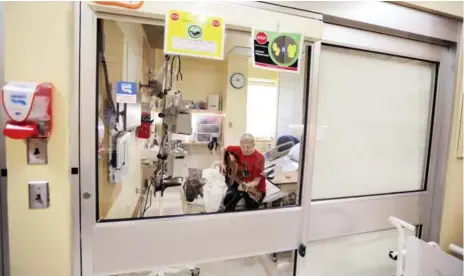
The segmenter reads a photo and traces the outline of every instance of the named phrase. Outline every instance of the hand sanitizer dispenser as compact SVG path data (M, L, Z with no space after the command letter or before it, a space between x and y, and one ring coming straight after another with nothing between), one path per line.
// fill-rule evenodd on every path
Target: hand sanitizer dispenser
M24 82L18 82L12 81L5 84L2 90L2 102L4 110L8 118L3 131L4 135L12 139L45 138L50 136L52 129L52 97L53 85L50 83Z

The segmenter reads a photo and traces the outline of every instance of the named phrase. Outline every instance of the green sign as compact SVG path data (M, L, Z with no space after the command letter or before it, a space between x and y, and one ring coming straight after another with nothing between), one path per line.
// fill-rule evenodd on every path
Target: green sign
M193 38L197 38L201 37L202 31L201 27L197 25L190 25L188 28L188 32L189 36Z
M266 69L298 73L300 65L300 57L302 50L302 37L300 34L288 33L283 33L279 32L254 29L253 32L253 62L255 67Z

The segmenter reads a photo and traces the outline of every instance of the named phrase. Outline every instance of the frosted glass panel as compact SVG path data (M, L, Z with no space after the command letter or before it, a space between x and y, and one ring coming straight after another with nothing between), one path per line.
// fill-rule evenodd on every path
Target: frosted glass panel
M396 262L389 258L388 253L395 250L396 244L397 230L385 230L387 231L373 232L336 238L309 243L307 250L307 257L311 266L310 275L321 276L390 276L395 275ZM407 236L413 235L413 232L408 232Z
M321 54L320 67L314 178L313 183L313 199L333 198L419 190L423 188L433 98L436 64L427 62L323 45Z

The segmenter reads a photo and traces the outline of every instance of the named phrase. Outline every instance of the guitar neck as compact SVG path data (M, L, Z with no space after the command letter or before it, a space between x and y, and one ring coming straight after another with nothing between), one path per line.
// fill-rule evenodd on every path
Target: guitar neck
M236 183L240 185L244 185L245 184L238 176L234 175L229 175L229 179L230 178L236 182Z

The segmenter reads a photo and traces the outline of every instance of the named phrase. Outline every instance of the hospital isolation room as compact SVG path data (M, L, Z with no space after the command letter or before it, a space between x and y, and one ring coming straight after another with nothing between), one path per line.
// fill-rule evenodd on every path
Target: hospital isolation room
M224 48L225 59L217 60L186 56L166 55L163 51L164 27L154 25L146 25L136 30L143 31L143 40L129 44L122 31L133 28L136 24L101 19L98 32L98 50L99 54L98 87L98 217L100 221L120 219L177 216L234 211L238 212L298 205L300 191L299 182L304 146L305 118L305 72L307 65L306 53L302 51L298 73L262 69L254 66L249 41L249 35L228 30ZM227 160L226 148L240 150L244 138L261 161L260 181L257 200L252 199L251 193L243 192L229 194L232 175L236 172L224 172ZM115 83L122 79L138 83L140 92L136 103L120 104L112 93ZM270 259L276 264L280 258L283 271L292 271L294 253L290 251L272 255ZM249 163L241 167L240 174L255 173L257 166L251 158ZM250 270L249 275L259 275L262 265L256 264L257 270ZM120 124L126 129L133 127L135 131L122 133L118 129ZM124 111L127 116L111 115L112 110ZM162 156L163 147L170 147L169 154ZM163 97L166 88L174 92ZM141 108L141 114L131 112Z

